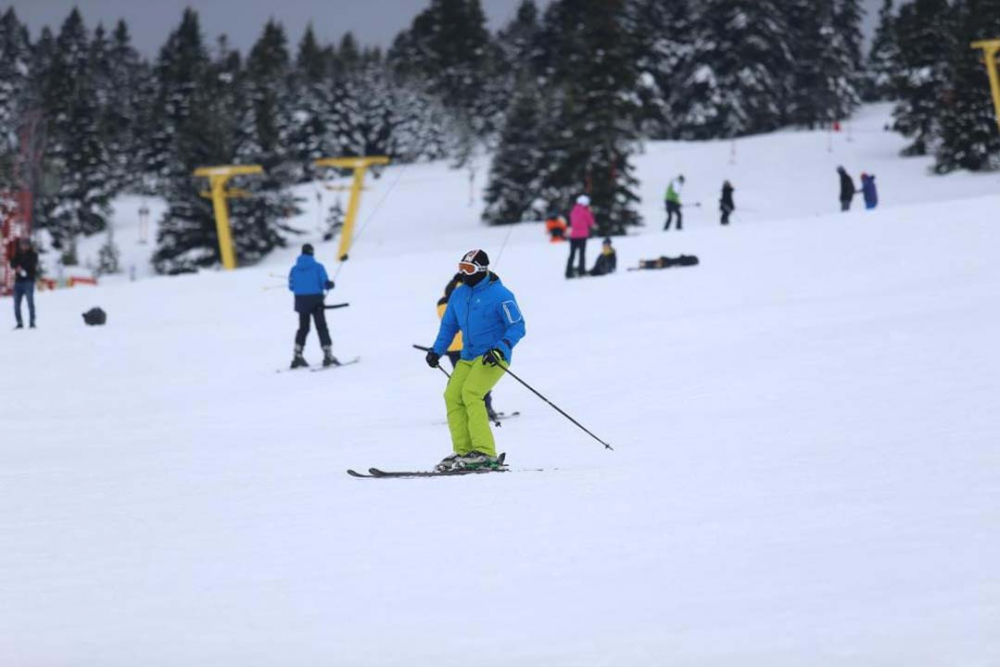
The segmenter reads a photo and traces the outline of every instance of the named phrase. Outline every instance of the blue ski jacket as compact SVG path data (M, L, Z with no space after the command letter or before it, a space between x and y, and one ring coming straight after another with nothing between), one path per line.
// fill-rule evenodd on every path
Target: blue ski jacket
M506 288L495 274L491 274L473 287L462 285L456 288L449 299L433 349L438 354L443 357L459 329L463 335L462 359L470 361L495 348L502 351L507 362L511 362L513 348L525 334L525 322L512 292Z
M323 294L328 280L328 275L323 265L315 260L312 255L302 254L298 258L295 264L290 271L288 281L289 289L297 296Z

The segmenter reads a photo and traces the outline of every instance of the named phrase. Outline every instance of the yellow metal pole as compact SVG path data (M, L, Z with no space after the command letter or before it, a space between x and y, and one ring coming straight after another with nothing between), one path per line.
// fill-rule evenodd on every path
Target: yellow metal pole
M352 158L328 158L315 161L315 165L321 167L332 167L353 170L353 180L350 198L341 235L341 239L338 250L338 257L340 261L346 261L353 240L354 228L358 211L366 173L368 168L373 165L384 165L389 163L389 158L385 156L367 156Z
M237 261L230 226L226 199L230 197L246 196L246 192L237 189L227 190L226 185L231 178L235 176L258 174L263 173L263 168L258 165L223 165L225 166L203 167L198 169L193 173L197 177L208 178L210 183L210 192L201 194L212 199L220 250L220 254L224 268L229 271L237 268Z
M997 55L1000 50L1000 39L992 40L979 41L972 43L971 47L983 50L993 98L998 126L1000 129L1000 72L998 74Z
M210 176L212 200L215 216L220 252L223 266L227 271L237 268L235 252L232 240L231 229L228 216L228 208L226 200L226 184L229 179L229 176Z

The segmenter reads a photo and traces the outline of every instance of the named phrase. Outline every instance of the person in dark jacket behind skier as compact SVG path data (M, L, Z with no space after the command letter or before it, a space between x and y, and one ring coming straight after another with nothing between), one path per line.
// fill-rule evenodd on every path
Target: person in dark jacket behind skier
M590 272L590 276L600 276L609 274L614 272L617 267L617 262L616 253L610 238L605 238L602 243L602 251L596 260L594 268Z
M18 242L16 251L10 261L15 277L13 289L16 325L15 329L23 329L23 321L21 311L21 301L26 298L28 304L29 320L29 328L36 328L36 314L34 302L34 291L37 278L38 262L38 254L33 248L29 238L21 238Z
M730 216L735 209L733 197L734 189L730 181L725 180L722 187L722 192L720 200L721 225L728 225Z
M458 262L463 284L452 292L442 319L437 337L425 360L431 368L437 367L460 330L463 336L461 358L451 376L444 394L453 452L438 464L437 470L499 468L495 443L484 402L485 396L503 376L512 359L512 350L525 334L525 323L514 296L488 268L489 258L483 250L471 250Z
M841 210L845 212L849 210L856 191L855 185L843 166L836 168L840 178L840 196Z
M863 196L867 210L871 210L876 208L878 203L878 198L877 189L875 183L875 176L871 174L861 173L861 179Z
M305 244L302 248L302 252L289 274L289 290L295 294L294 307L299 316L299 326L295 339L294 357L291 363L291 369L309 366L303 355L304 345L310 330L310 318L315 322L317 331L324 354L323 366L339 365L339 361L332 355L332 343L325 317L324 299L326 290L334 289L334 283L329 279L324 266L315 260L313 245Z

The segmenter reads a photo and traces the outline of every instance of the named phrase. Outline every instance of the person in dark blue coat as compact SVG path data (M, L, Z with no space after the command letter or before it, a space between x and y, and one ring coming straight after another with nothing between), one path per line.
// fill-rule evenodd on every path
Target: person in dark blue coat
M867 211L877 208L878 198L877 189L875 183L875 176L871 174L861 173L862 191Z
M302 252L289 274L289 290L295 294L294 307L299 316L299 327L295 337L294 356L291 365L292 369L309 366L303 355L304 346L310 329L310 319L314 320L324 354L323 366L340 365L332 353L332 343L325 317L324 299L326 290L334 289L334 283L329 279L324 266L315 260L313 245L305 244L302 248Z

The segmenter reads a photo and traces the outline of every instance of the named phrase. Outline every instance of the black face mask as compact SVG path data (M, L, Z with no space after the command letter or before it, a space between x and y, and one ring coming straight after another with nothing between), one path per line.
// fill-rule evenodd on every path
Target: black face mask
M463 273L461 275L461 279L463 284L467 286L472 287L476 285L480 282L486 277L488 272L481 272L471 275Z

